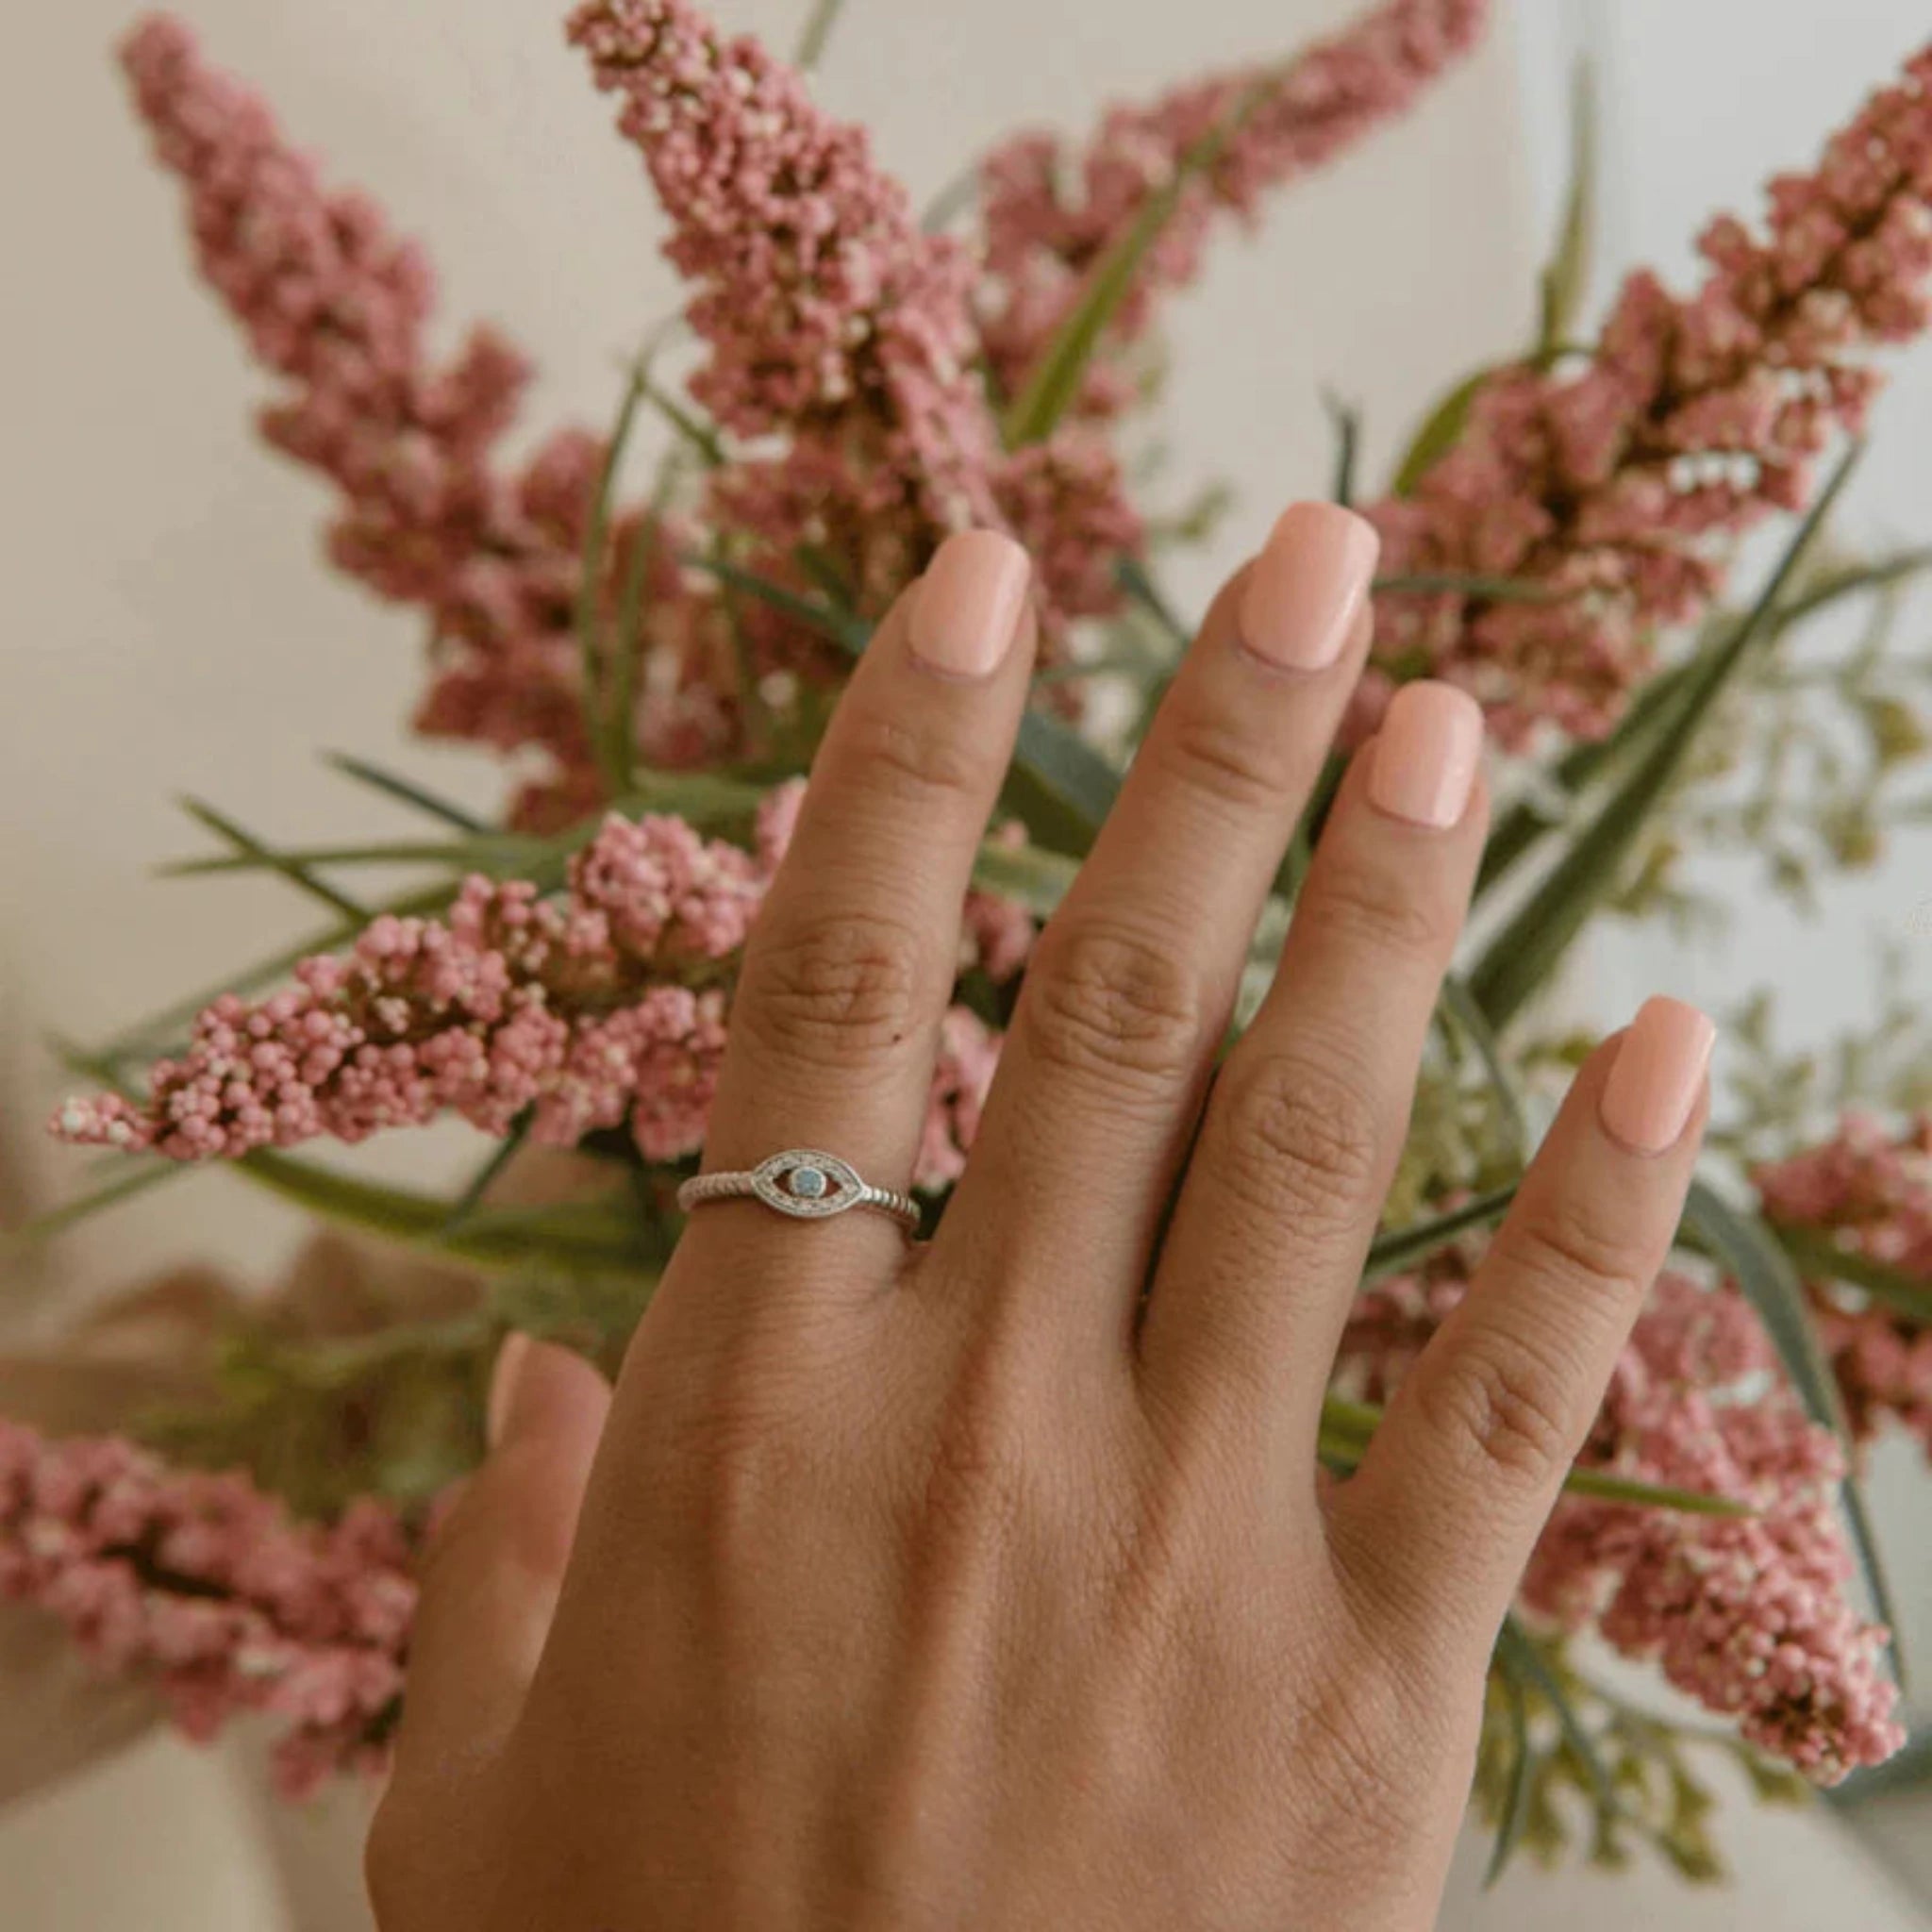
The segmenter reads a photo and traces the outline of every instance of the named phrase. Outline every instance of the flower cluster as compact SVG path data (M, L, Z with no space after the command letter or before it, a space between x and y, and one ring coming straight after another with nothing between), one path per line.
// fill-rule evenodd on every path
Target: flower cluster
M28 1603L60 1620L91 1663L105 1671L150 1676L188 1735L207 1740L233 1715L267 1712L284 1726L274 1755L278 1786L298 1797L339 1770L380 1771L403 1691L405 1652L416 1600L409 1541L394 1514L373 1501L358 1502L333 1525L298 1524L243 1476L173 1470L119 1438L51 1439L0 1418L0 1598Z
M1016 393L1078 299L1094 266L1130 231L1142 209L1212 140L1212 159L1180 180L1177 200L1113 323L1114 348L1145 332L1160 294L1195 279L1215 218L1224 211L1252 220L1264 194L1331 160L1379 125L1407 110L1425 88L1475 44L1487 21L1489 0L1387 0L1346 28L1282 63L1249 65L1197 80L1144 104L1118 106L1107 114L1091 141L1075 155L1050 132L1025 132L1003 143L982 163L980 183L986 277L979 295L983 349L1000 390ZM1116 358L1097 361L1080 401L1085 413L1107 417L1126 407L1134 393Z
M1896 1270L1910 1279L1932 1286L1932 1117L1920 1116L1896 1136L1873 1118L1855 1114L1844 1117L1831 1140L1754 1172L1764 1215L1775 1225L1812 1231L1853 1255ZM1932 1456L1932 1331L1889 1306L1827 1279L1808 1282L1819 1337L1830 1358L1853 1432L1864 1441L1890 1419L1912 1433Z
M577 652L571 626L587 514L603 457L600 443L578 430L554 435L513 475L493 461L529 374L524 358L493 328L477 327L447 365L433 364L424 339L433 308L433 278L422 251L394 236L366 196L326 191L310 161L289 146L260 99L200 60L186 28L165 16L142 22L123 44L123 62L160 161L185 184L200 271L241 325L259 363L284 380L285 392L259 416L266 440L335 483L342 502L327 538L333 561L384 597L429 613L436 675L417 719L423 730L509 750L536 746L568 768L586 762Z
M1816 172L1774 179L1762 237L1729 216L1712 223L1699 242L1709 272L1694 295L1675 298L1647 271L1629 276L1596 343L1576 369L1515 365L1493 375L1474 398L1462 436L1408 495L1374 506L1388 573L1468 573L1512 577L1553 600L1496 602L1456 595L1383 597L1378 604L1377 655L1391 667L1456 679L1484 701L1498 735L1520 742L1541 719L1577 738L1602 735L1649 662L1653 631L1700 616L1722 583L1730 542L1768 513L1802 506L1809 462L1836 433L1857 430L1880 379L1864 359L1874 345L1905 341L1925 328L1932 259L1932 51L1924 52L1830 140Z
M988 479L996 454L991 424L972 369L971 259L954 241L922 233L902 186L874 164L864 130L826 117L811 100L803 77L750 37L724 38L688 0L591 0L573 14L569 35L589 56L598 86L622 95L621 128L640 148L673 229L664 252L696 291L685 313L709 355L688 387L724 430L747 441L780 435L788 446L776 457L742 459L714 485L731 504L730 527L752 530L782 554L806 541L862 562L854 589L874 606L917 573L935 533L997 517Z
M1581 1460L1621 1477L1737 1500L1752 1513L1732 1519L1567 1497L1559 1502L1524 1579L1524 1608L1569 1630L1588 1625L1627 1657L1657 1660L1670 1684L1738 1724L1743 1738L1821 1783L1834 1783L1858 1765L1881 1761L1904 1741L1894 1712L1897 1691L1881 1666L1885 1631L1859 1620L1846 1597L1854 1565L1835 1511L1835 1488L1845 1470L1831 1434L1809 1423L1783 1380L1767 1335L1732 1283L1707 1289L1681 1274L1665 1273L1631 1335ZM1359 1301L1341 1351L1345 1369L1366 1394L1384 1400L1467 1286L1474 1243L1467 1243L1424 1272L1375 1285Z
M768 799L756 858L733 844L705 841L678 818L611 816L569 864L567 892L552 900L528 881L468 877L445 920L385 915L368 924L345 956L317 955L299 963L292 986L256 1004L225 994L197 1016L186 1053L153 1066L144 1099L111 1094L67 1102L53 1124L62 1139L182 1160L236 1159L261 1146L289 1147L324 1136L353 1143L386 1128L423 1125L447 1110L499 1138L526 1114L533 1142L574 1147L594 1131L625 1125L646 1159L674 1159L700 1146L725 1041L726 979L788 838L799 788L786 787ZM997 1041L963 1008L950 1017L918 1181L936 1184L957 1174L997 1055ZM1010 967L1019 938L1005 902L981 900L976 919L989 956Z

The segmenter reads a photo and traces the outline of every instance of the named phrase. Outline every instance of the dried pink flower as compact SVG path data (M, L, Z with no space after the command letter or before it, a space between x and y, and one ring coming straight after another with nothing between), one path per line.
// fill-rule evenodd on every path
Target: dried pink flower
M1214 162L1187 182L1112 327L1115 350L1145 332L1159 294L1194 280L1213 222L1224 211L1252 220L1264 194L1332 159L1379 125L1407 111L1421 92L1476 42L1486 24L1489 0L1391 0L1287 62L1253 64L1191 82L1145 105L1114 107L1082 152L1069 155L1057 136L1031 131L1002 143L981 168L985 260L981 337L1002 391L1016 393L1080 296L1091 271L1205 139L1224 127L1230 132ZM1134 387L1114 358L1099 356L1080 402L1090 416L1112 415L1131 400Z
M233 1158L262 1145L287 1147L324 1135L354 1142L386 1127L423 1124L447 1109L497 1136L528 1108L537 1142L575 1145L589 1131L628 1123L641 1149L654 1159L689 1152L699 1144L724 1043L724 965L739 948L761 899L767 875L739 848L700 839L682 820L654 816L633 823L613 814L570 865L568 893L553 902L525 881L466 880L446 921L385 917L371 923L345 957L317 956L297 967L294 986L255 1005L225 995L198 1016L186 1055L156 1065L144 1102L113 1095L68 1103L54 1124L61 1138L189 1159Z
M686 315L710 354L689 386L720 425L740 439L786 438L784 453L735 463L718 486L733 525L762 535L783 555L799 541L816 541L863 564L854 589L874 605L915 575L935 532L994 519L987 479L996 453L992 426L972 370L971 259L956 242L922 233L902 186L874 164L865 130L832 120L815 105L802 77L749 37L724 38L689 0L591 0L571 15L570 38L589 54L598 85L623 96L620 127L638 144L674 230L664 253L697 290Z
M516 475L494 467L528 374L524 357L491 327L477 327L448 364L433 364L426 343L434 280L422 250L393 235L365 195L325 189L311 162L288 145L261 99L201 61L189 30L168 16L149 16L123 42L122 60L161 162L184 183L201 273L244 329L258 360L287 386L259 418L267 441L333 480L342 499L327 541L333 561L382 596L429 612L436 678L418 715L421 729L507 749L541 748L566 770L587 766L573 617L586 519L603 453L597 439L569 429L546 441Z
M120 1438L51 1439L0 1417L0 1597L28 1603L59 1619L92 1664L106 1672L150 1675L186 1733L204 1741L242 1712L269 1713L284 1725L275 1752L277 1781L286 1796L302 1796L333 1771L380 1772L402 1693L404 1658L416 1600L409 1541L393 1511L364 1499L332 1525L298 1524L244 1476L174 1470Z
M1821 1233L1850 1253L1882 1264L1932 1290L1932 1116L1920 1115L1894 1135L1874 1117L1848 1113L1828 1141L1753 1172L1763 1212L1774 1224ZM1853 1432L1860 1441L1871 1439L1889 1419L1909 1431L1932 1457L1932 1330L1914 1323L1907 1314L1835 1281L1814 1278L1807 1281L1817 1330L1832 1364Z
M1712 223L1699 243L1710 272L1692 297L1675 298L1647 271L1629 277L1596 344L1578 368L1545 371L1523 364L1496 373L1475 395L1462 437L1407 496L1374 505L1385 573L1474 573L1512 577L1550 592L1555 602L1496 602L1451 594L1378 599L1377 655L1387 665L1457 680L1482 699L1501 738L1521 743L1542 720L1577 738L1601 736L1652 660L1654 631L1701 616L1722 586L1734 541L1766 515L1805 502L1810 461L1837 433L1857 431L1880 378L1864 360L1874 345L1905 341L1924 329L1932 262L1932 50L1924 51L1829 142L1815 173L1774 179L1762 240L1730 216Z

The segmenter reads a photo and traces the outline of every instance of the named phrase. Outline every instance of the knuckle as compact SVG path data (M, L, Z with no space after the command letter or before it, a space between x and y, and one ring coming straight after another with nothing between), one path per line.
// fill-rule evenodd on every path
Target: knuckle
M1439 1375L1417 1378L1419 1404L1430 1431L1451 1443L1461 1445L1482 1470L1525 1485L1542 1481L1570 1459L1574 1433L1565 1394L1566 1377L1562 1367L1522 1340L1493 1331L1464 1337L1454 1364Z
M915 1030L921 1015L925 946L912 928L872 913L848 911L836 916L816 913L760 935L731 1016L734 1026L748 1029L757 1047L818 1068L841 1071L888 1054Z
M1273 1217L1291 1216L1306 1231L1351 1224L1374 1194L1379 1164L1380 1129L1364 1080L1348 1077L1307 1053L1278 1051L1233 1059L1222 1076L1222 1128L1214 1153L1222 1182L1244 1203Z
M1642 1255L1626 1210L1621 1216L1612 1203L1574 1190L1559 1191L1508 1232L1515 1260L1541 1286L1541 1292L1567 1307L1582 1301L1610 1308L1634 1307L1647 1283Z
M1329 943L1353 955L1427 959L1447 955L1453 947L1457 927L1427 889L1418 890L1415 875L1353 856L1338 863L1316 890L1307 894L1301 918L1312 921Z
M1191 1076L1202 1049L1208 1023L1204 991L1198 976L1167 948L1118 924L1088 918L1048 927L1037 963L1027 981L1027 1022L1033 1048L1051 1068L1086 1074L1099 1073L1138 1084L1160 1086Z
M1279 747L1238 715L1195 702L1183 704L1175 712L1160 758L1167 774L1187 789L1242 817L1263 812L1274 816L1281 808L1290 791L1290 770Z
M987 783L988 761L983 749L947 723L911 718L869 705L850 722L845 748L869 790L894 818L907 814L929 816L963 799L976 798Z

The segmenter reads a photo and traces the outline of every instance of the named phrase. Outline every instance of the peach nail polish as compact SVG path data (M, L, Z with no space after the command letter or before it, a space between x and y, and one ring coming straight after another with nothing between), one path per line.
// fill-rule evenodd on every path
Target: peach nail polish
M1646 1001L1624 1036L1600 1097L1600 1118L1610 1136L1638 1152L1657 1153L1673 1145L1683 1132L1703 1086L1715 1037L1714 1024L1696 1008L1669 997L1654 996Z
M957 676L974 678L988 675L999 665L1013 641L1030 582L1030 563L1024 549L1003 534L991 530L969 530L950 536L935 554L914 596L908 625L912 655L933 669Z
M1292 505L1281 515L1250 573L1240 609L1241 635L1247 647L1267 661L1286 669L1313 671L1332 663L1341 654L1364 600L1380 548L1374 527L1357 515L1333 504L1308 502Z
M1374 746L1368 787L1369 801L1381 811L1418 825L1440 829L1455 825L1464 814L1480 759L1484 731L1481 708L1466 691L1441 681L1418 681L1401 686L1390 702Z
M506 1337L499 1348L492 1371L486 1409L486 1434L489 1446L493 1449L500 1443L513 1405L516 1386L528 1356L530 1338L520 1332L512 1332Z

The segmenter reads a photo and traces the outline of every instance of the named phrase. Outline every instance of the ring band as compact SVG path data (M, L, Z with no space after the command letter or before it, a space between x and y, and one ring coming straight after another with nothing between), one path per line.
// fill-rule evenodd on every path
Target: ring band
M909 1195L869 1185L845 1160L818 1150L798 1147L774 1155L752 1170L713 1172L687 1179L677 1191L677 1206L687 1212L706 1203L737 1198L755 1198L777 1212L796 1219L825 1219L858 1208L869 1208L893 1218L908 1235L918 1229L920 1208Z

